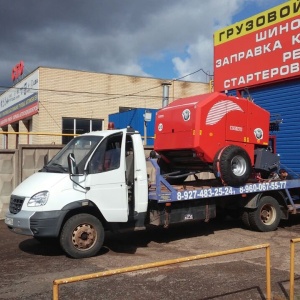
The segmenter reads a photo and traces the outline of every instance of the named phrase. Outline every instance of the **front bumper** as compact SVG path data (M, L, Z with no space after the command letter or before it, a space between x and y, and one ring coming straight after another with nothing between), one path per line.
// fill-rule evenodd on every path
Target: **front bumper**
M36 212L25 211L21 211L17 214L13 214L9 212L6 214L5 219L5 223L11 231L12 231L19 234L28 235L33 235L33 233L30 229L30 220L31 216Z
M58 237L61 225L65 215L66 215L67 211L58 211L40 212L22 211L22 210L16 214L8 212L5 217L5 223L11 231L19 234L40 237Z

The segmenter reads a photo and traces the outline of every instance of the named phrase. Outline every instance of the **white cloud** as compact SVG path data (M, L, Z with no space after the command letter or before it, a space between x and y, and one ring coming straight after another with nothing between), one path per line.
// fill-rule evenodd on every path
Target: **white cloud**
M185 78L185 80L193 81L197 81L208 82L211 78L208 74L212 75L213 71L212 69L213 61L213 57L212 48L213 48L211 39L203 38L203 37L198 39L198 41L189 46L187 50L187 58L183 59L178 57L173 58L173 62L176 70L178 74L178 78L194 72L200 69L200 71Z
M232 16L240 10L242 6L242 0L224 0L222 1L207 1L206 4L202 4L201 9L202 10L201 17L201 21L199 22L197 38L188 42L185 58L176 57L172 59L179 78L200 69L204 70L185 78L189 80L195 81L198 80L206 82L211 78L206 73L213 75L213 34L215 30L229 25L232 21Z

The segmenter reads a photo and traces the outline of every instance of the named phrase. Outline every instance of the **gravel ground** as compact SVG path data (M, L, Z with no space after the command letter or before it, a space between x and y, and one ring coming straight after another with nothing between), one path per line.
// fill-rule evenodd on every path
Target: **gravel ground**
M20 300L53 299L53 280L58 279L161 261L262 244L269 243L271 250L271 281L272 299L276 300L289 299L290 239L300 237L300 215L281 223L277 231L265 233L253 232L242 228L240 222L236 220L213 220L208 223L196 222L174 226L166 230L156 228L145 231L114 234L108 234L101 252L95 257L78 260L67 257L56 243L48 244L41 244L31 237L18 235L11 232L6 228L4 221L0 221L0 235L2 239L0 256L1 262L0 299ZM106 277L66 284L59 286L59 299L143 299L147 300L158 299L266 299L266 274L265 249L204 259ZM295 263L295 299L300 299L300 244L296 246Z

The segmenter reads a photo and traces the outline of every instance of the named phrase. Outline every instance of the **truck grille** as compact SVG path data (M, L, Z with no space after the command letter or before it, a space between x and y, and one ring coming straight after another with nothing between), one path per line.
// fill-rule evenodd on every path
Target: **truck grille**
M25 197L20 197L12 195L10 199L10 203L9 208L10 213L15 214L16 214L21 210L23 203L25 199Z

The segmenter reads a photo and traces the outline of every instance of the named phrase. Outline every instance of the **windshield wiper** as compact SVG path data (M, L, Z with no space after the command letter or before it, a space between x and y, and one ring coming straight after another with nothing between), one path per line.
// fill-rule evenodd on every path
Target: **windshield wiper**
M51 163L51 166L57 167L65 172L69 171L68 170L67 168L62 166L62 165L57 163L53 163L52 165Z
M56 163L52 163L51 165L47 165L43 166L43 168L38 172L50 172L63 173L67 173L68 171L68 169L64 167L60 164Z

